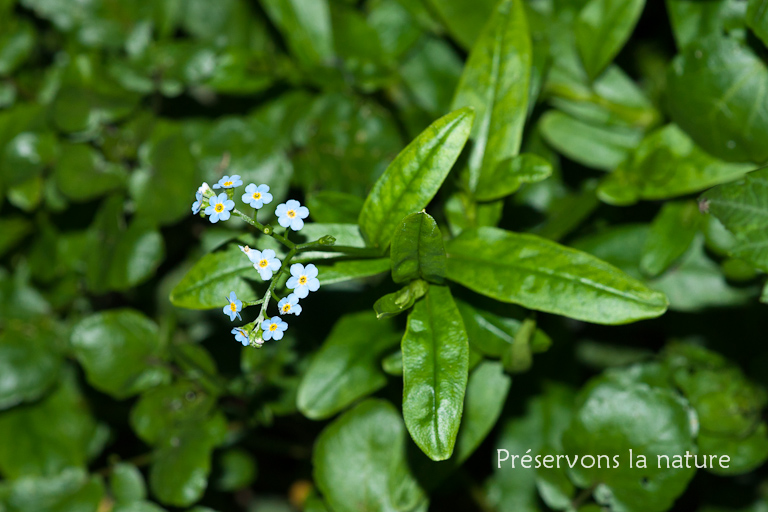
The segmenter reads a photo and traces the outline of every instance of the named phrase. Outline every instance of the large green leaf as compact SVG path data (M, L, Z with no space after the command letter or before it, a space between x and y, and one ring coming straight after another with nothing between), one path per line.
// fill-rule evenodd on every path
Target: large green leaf
M685 253L692 243L700 225L702 217L695 202L670 202L665 204L659 213L654 219L648 234L640 261L640 268L646 275L654 277L665 271L679 258Z
M302 64L309 66L325 64L333 57L333 34L329 6L327 0L259 0L263 7L285 38L291 51Z
M408 325L402 340L404 390L403 395L403 416L410 435L422 451L434 460L444 460L449 458L453 452L461 419L467 379L469 350L467 336L461 317L448 287L431 286L424 299L416 303L408 318Z
M399 154L375 184L365 202L359 218L361 229L371 245L385 250L389 245L396 226L406 215L424 209L438 191L465 144L470 132L474 117L474 111L470 108L463 108L438 119L423 132Z
M388 402L369 398L331 423L317 438L313 454L314 478L325 499L335 512L358 512L362 510L373 512L392 512L404 510L426 510L426 497L408 469L405 452L405 431L399 412Z
M223 442L227 433L227 423L223 414L217 414L201 422L187 424L159 443L149 473L150 488L161 503L176 506L188 506L196 502L201 498L207 487L207 478L211 468L211 456L214 448Z
M610 463L603 462L599 469L597 463L588 469L578 462L569 473L578 487L594 489L597 483L605 490L593 493L596 500L614 510L646 512L662 512L668 510L674 501L685 489L696 470L692 468L677 469L658 466L657 455L685 455L687 451L695 454L690 412L681 399L670 390L650 387L646 384L603 377L594 381L583 390L578 400L578 406L570 426L563 435L565 454L578 457L604 455L610 457ZM637 459L638 454L647 457L647 468L639 472ZM634 469L629 467L629 452L632 448ZM619 468L613 467L614 455L619 455Z
M515 192L525 183L534 183L544 180L552 174L553 170L552 166L547 160L534 154L521 154L500 162L492 171L481 174L488 179L481 179L475 192L475 197L480 201L491 201L500 199Z
M0 336L0 376L0 410L8 408L23 402L35 400L41 397L57 381L62 362L61 357L52 345L51 338L55 335L55 331L45 328L41 325L29 325L22 329L5 329Z
M492 16L497 0L425 0L428 6L432 8L447 27L453 38L465 49L470 49L482 32L487 23L488 18Z
M590 78L595 78L615 57L629 38L645 6L645 0L590 0L580 11L574 25L576 44L586 71Z
M522 132L528 109L528 97L532 55L531 42L523 3L515 0L502 0L495 9L491 18L473 47L459 83L453 103L453 109L469 106L476 108L476 120L471 133L473 145L469 160L469 190L474 191L479 187L486 187L493 179L493 172L500 162L517 154L520 147Z
M317 265L319 272L318 278L321 284L326 285L344 282L357 279L361 279L377 275L386 272L390 269L390 262L389 258L378 258L374 259L354 260L346 260L338 261L328 265Z
M435 220L426 212L422 211L408 215L401 222L393 235L390 255L392 270L392 278L395 283L403 283L420 278L430 282L440 284L444 281L446 270L445 253L441 232Z
M667 78L667 98L668 110L672 120L688 133L695 142L712 155L728 161L751 161L759 163L768 160L768 147L763 143L768 135L768 103L763 100L768 84L768 69L763 61L738 41L715 34L692 44L672 62Z
M87 317L74 327L71 342L75 356L84 368L89 382L94 387L119 399L131 396L170 379L169 371L161 365L163 355L157 325L152 321L135 311L124 309L104 312Z
M398 337L390 323L379 320L369 311L344 316L336 323L319 351L314 357L302 379L298 390L297 403L299 410L306 416L313 419L322 419L327 418L340 411L358 399L372 393L386 384L386 378L380 369L379 361L385 352L397 344Z
M668 13L677 45L681 50L703 38L711 34L742 30L744 29L745 2L738 0L712 0L702 1L680 0L666 0L666 4Z
M641 199L652 200L672 198L700 191L712 186L734 180L753 168L752 164L730 163L711 156L696 145L689 136L674 124L670 124L647 135L628 159L602 181L598 189L598 195L602 201L615 205L630 205Z
M4 501L8 512L88 512L97 510L104 495L104 486L99 476L89 476L85 470L78 468L69 468L49 477L25 477L14 481L9 490L8 497Z
M53 476L65 468L73 466L84 467L92 454L90 450L101 447L106 432L99 427L91 415L84 398L80 393L73 372L66 372L61 380L60 386L44 399L36 403L17 407L0 414L0 438L13 441L0 443L0 473L11 479L26 476Z
M519 234L487 227L466 231L447 244L448 278L478 292L501 301L516 303L532 309L550 312L590 322L605 324L620 324L661 315L666 311L667 301L663 294L653 291L637 280L625 274L617 268L592 256L533 235Z
M146 499L146 487L143 476L138 468L133 464L126 462L122 462L115 465L112 469L110 477L110 485L111 493L117 502L130 503Z
M703 197L708 207L709 212L717 218L736 238L735 244L730 248L730 253L734 256L745 260L764 271L768 271L768 233L765 228L768 224L768 169L761 169L746 175L743 179L716 187L705 193Z

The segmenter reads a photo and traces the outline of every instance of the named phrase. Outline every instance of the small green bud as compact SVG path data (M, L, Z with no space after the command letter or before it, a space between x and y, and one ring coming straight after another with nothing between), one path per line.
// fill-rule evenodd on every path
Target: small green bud
M327 235L319 239L319 244L325 246L333 246L336 242L336 238L330 235Z

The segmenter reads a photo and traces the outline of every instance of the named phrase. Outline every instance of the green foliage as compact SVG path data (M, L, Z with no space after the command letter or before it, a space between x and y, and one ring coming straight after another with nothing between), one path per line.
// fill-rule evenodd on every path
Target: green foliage
M252 0L0 0L0 512L213 512L225 510L591 512L764 512L768 431L763 318L768 296L768 107L768 2L762 0ZM234 201L236 207L211 215L214 192ZM241 178L242 185L213 189L224 176ZM687 453L700 463L658 463Z

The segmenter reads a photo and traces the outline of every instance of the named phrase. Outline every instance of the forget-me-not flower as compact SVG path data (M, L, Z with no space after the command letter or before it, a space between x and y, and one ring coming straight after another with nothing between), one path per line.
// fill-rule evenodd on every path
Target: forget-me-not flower
M209 197L215 194L214 193L213 191L207 183L208 182L203 182L201 186L199 187L197 192L201 194L204 197Z
M234 188L242 185L243 183L239 175L234 175L232 176L225 176L220 179L217 183L213 185L213 188L216 189L222 188L227 189Z
M272 279L273 273L279 270L281 265L280 260L276 258L275 250L267 249L263 251L253 250L248 252L249 257L254 263L254 268L257 269L262 279L266 281ZM250 256L252 252L253 257Z
M235 335L235 340L239 342L244 346L246 346L250 344L248 333L244 329L240 328L232 328L231 333Z
M266 342L271 339L278 340L282 339L284 335L284 331L288 328L288 324L282 320L277 316L275 316L270 319L263 321L261 325L263 332L263 338Z
M238 246L243 253L247 256L252 263L256 263L257 262L256 257L256 253L258 253L259 252L252 249L248 246L247 245L245 246Z
M242 301L238 300L235 292L233 290L227 299L228 303L223 309L224 314L228 315L233 322L236 316L239 320L243 320L242 319L239 313L242 309Z
M291 293L286 297L280 300L278 304L278 307L281 315L293 314L297 316L301 313L302 307L298 304L299 300L295 293Z
M282 227L286 228L290 227L294 231L298 231L303 228L304 224L303 219L307 218L309 214L309 209L295 200L290 200L277 206L275 213L278 218L278 222Z
M203 199L202 192L198 191L195 196L196 200L193 204L192 207L192 211L195 215L199 213L202 207L203 203Z
M301 299L306 298L311 290L313 292L318 290L320 286L319 280L317 278L318 270L314 264L310 264L306 266L296 263L290 267L291 276L286 283L287 288L294 290L295 295Z
M258 187L252 183L245 187L245 192L241 198L243 202L249 204L253 209L261 209L266 204L270 204L274 197L269 193L270 187L265 184L259 185Z
M205 214L209 216L211 223L215 223L220 220L225 221L230 218L230 211L235 208L234 201L229 200L226 193L222 193L217 196L212 197L209 205L205 210Z

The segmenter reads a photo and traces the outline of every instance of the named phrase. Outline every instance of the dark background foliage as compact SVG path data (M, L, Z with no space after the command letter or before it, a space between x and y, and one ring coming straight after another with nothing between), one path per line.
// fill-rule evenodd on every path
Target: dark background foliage
M528 0L522 16L507 13L517 0L153 0L0 0L0 477L1 512L209 510L479 510L764 511L768 436L764 419L767 353L763 345L768 191L760 167L768 158L768 49L768 2L760 0ZM401 289L382 269L318 266L338 277L307 302L283 341L256 349L233 342L220 289L259 290L259 279L229 276L190 296L183 285L209 253L239 255L234 240L258 243L239 219L213 225L189 212L198 185L231 173L271 187L275 205L293 197L311 208L306 240L322 236L332 223L355 235L363 202L396 155L436 119L463 106L501 105L492 131L515 125L523 131L483 153L481 169L471 161L482 136L476 132L426 210L439 226L451 257L457 238L497 227L532 234L596 256L623 271L620 278L666 295L670 306L630 318L576 294L561 298L540 290L535 303L494 296L474 273L447 270L469 340L469 389L477 408L462 419L483 434L447 462L430 462L411 440L401 415L404 365L398 346L407 315L376 321L372 309L378 298ZM515 453L584 453L644 446L649 454L664 449L640 438L658 428L656 437L673 439L666 448L732 454L733 471L659 471L625 482L626 468L605 474L496 469L496 447ZM311 370L320 348L332 342L359 352L363 373L320 407ZM602 392L611 413L594 414L590 399ZM537 169L497 166L526 154ZM495 51L505 76L493 75L486 50ZM567 264L569 256L554 252L542 269ZM640 419L622 411L622 403L647 412ZM496 276L510 284L518 278L503 268ZM618 430L624 437L615 444L600 444ZM424 298L410 314L423 314Z

